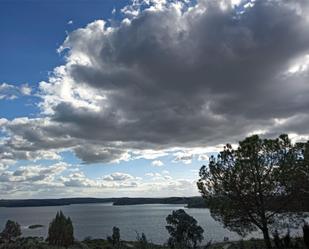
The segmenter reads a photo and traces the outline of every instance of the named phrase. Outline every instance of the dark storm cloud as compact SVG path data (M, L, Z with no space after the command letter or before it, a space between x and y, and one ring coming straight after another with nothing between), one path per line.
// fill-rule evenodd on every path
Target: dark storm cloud
M128 158L127 152L131 149L165 149L175 146L209 146L229 141L233 142L241 139L249 133L262 130L269 134L276 134L282 132L293 132L303 136L309 133L305 128L309 115L309 89L307 68L301 71L289 71L290 67L298 63L305 64L304 58L309 52L308 5L307 1L260 1L234 8L226 1L200 1L190 8L171 3L144 10L132 19L124 21L117 27L104 27L104 21L93 22L83 29L79 29L69 34L61 49L68 48L67 64L57 69L49 82L41 84L43 111L49 110L48 115L49 124L41 120L29 121L27 128L10 124L6 126L12 135L6 146L13 150L35 151L41 149L71 148L77 156L87 163L123 160ZM13 137L18 135L23 140L17 144Z
M282 74L287 70L292 60L307 53L309 48L309 37L307 15L296 11L295 5L299 4L305 13L307 7L300 1L291 5L283 1L257 1L253 7L245 10L243 14L237 13L234 8L223 11L213 1L201 1L199 7L180 15L171 7L158 12L146 11L132 21L130 25L124 25L107 37L103 36L98 42L99 54L87 54L93 61L92 66L74 65L67 70L75 81L100 89L109 91L110 112L105 115L106 121L100 120L99 126L113 126L117 132L111 136L121 140L144 140L160 143L194 140L202 134L206 137L215 132L213 128L220 128L220 123L226 128L229 123L238 125L236 120L245 119L244 124L256 122L262 126L272 118L284 118L306 110L309 105L305 98L298 99L299 95L308 96L308 89L306 85L296 90L308 78L306 74L302 79L297 79L292 76L284 78ZM78 30L73 36L68 38L67 43L74 47L77 40L82 40L83 30ZM57 112L61 120L67 118L68 112ZM88 114L78 113L75 117L79 122ZM134 121L130 123L117 124L121 118ZM207 8L204 14L198 14L198 9ZM221 119L217 120L217 115L222 115Z

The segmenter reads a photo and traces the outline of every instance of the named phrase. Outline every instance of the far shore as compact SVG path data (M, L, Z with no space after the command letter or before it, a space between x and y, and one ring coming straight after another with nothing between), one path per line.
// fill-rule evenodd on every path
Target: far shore
M32 207L55 206L60 206L76 204L80 204L111 203L116 206L127 205L155 204L183 204L190 208L205 208L206 206L205 202L202 197L196 196L192 197L176 197L154 198L137 198L133 197L131 198L127 197L113 198L71 198L49 199L14 199L0 200L0 207Z

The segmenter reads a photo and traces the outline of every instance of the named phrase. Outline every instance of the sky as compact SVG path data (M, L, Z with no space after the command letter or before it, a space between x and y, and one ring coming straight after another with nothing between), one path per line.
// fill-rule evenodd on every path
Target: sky
M236 144L247 136L257 134L266 137L275 137L282 133L288 133L293 141L309 140L309 2L305 0L93 0L55 0L1 0L0 6L0 197L8 199L19 198L102 197L144 196L149 197L198 195L196 184L199 168L208 163L209 156L218 153L226 143Z

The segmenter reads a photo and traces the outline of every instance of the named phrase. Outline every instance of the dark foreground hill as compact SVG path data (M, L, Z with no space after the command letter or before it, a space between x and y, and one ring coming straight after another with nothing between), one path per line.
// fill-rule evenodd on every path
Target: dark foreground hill
M147 242L146 244L142 244L137 241L122 241L121 246L117 247L113 247L107 240L101 239L86 239L82 241L75 241L73 245L69 246L68 249L132 249L172 249L165 245L158 245ZM41 238L27 237L18 239L10 243L0 243L0 249L67 249L64 247L57 247L49 245ZM261 249L265 249L263 240L253 239L245 241L232 241L210 244L207 248L205 245L196 247L199 249ZM293 243L297 242L297 247L292 247L288 249L306 249L306 247L302 239L303 238L292 238ZM274 249L278 249L275 246ZM182 249L180 248L174 248L177 249Z

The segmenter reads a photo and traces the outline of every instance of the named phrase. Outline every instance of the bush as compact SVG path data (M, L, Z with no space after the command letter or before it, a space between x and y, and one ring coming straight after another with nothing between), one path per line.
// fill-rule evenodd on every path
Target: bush
M137 238L138 244L137 248L140 249L147 249L149 246L149 244L147 240L146 236L143 232L141 236L137 233Z

